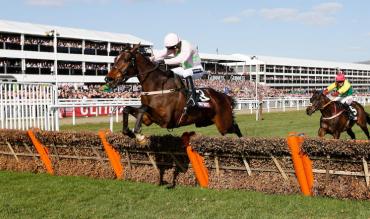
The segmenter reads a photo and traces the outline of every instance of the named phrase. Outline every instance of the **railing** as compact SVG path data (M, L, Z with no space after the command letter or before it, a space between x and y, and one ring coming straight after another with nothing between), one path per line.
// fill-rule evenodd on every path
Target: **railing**
M0 127L3 129L16 129L25 130L31 128L39 128L43 130L58 130L59 126L58 114L51 108L56 102L56 87L50 84L30 83L0 83Z
M285 112L287 110L301 110L305 108L310 105L309 97L282 97L280 98L267 98L262 100L262 110L266 112L277 111L281 111ZM255 112L260 107L261 103L255 99L246 99L237 99L237 103L236 110L248 110L251 114ZM370 103L370 96L354 96L354 100L360 103L364 106Z
M31 83L12 83L0 83L0 128L19 129L24 130L34 127L44 130L59 130L59 117L66 115L72 117L72 124L75 125L77 116L93 116L106 115L110 116L110 125L112 131L114 115L117 123L120 114L125 106L140 106L141 102L139 98L105 98L83 99L57 99L57 93L56 86L51 84ZM283 98L266 98L260 102L254 99L247 99L243 98L237 99L236 110L252 113L257 113L260 107L266 112L276 111L297 110L301 110L310 105L309 97L285 97ZM356 96L353 98L364 106L370 104L370 96ZM67 115L67 109L69 114Z

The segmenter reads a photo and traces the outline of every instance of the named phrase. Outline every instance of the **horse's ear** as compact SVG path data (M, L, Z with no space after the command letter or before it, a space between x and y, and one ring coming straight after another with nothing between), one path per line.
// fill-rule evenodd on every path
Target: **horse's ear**
M140 47L141 43L139 41L139 43L134 45L130 52L133 53L137 51Z

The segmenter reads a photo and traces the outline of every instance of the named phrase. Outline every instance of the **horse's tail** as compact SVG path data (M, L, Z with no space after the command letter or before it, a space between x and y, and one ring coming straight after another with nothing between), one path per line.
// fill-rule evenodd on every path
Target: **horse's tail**
M365 114L366 118L366 121L369 125L370 123L370 117L369 113L367 113L362 105L356 101L352 101L355 102L355 106L356 105L361 109L362 109Z
M237 102L235 98L230 96L229 96L231 100L231 105L233 110L237 105Z
M234 109L236 108L237 104L237 100L233 97L226 95L230 98L232 110L232 117L234 123L235 121L235 113Z

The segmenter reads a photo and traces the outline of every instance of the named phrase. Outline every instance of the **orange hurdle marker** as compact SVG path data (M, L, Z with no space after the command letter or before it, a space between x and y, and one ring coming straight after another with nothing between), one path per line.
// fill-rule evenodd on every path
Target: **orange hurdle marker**
M47 148L44 146L43 146L41 142L37 139L32 130L28 130L27 133L36 149L37 150L44 165L46 169L49 174L54 175L54 171L53 169L51 160L48 155L49 154Z
M98 135L101 140L106 153L117 178L118 179L123 179L123 167L119 153L109 144L106 138L106 135L104 131L99 131Z
M300 148L304 140L302 136L298 136L297 133L289 133L287 140L288 145L291 152L292 158L293 163L297 179L301 188L302 193L307 196L312 196L313 177L312 168L312 163L308 156L301 153Z
M186 132L182 135L182 139L184 144L185 145L188 157L192 165L192 167L195 173L195 175L199 184L202 188L208 188L209 183L208 172L207 168L205 166L203 157L196 152L192 149L189 143L189 137L195 133L190 133Z
M300 151L300 155L302 160L305 173L308 186L310 190L310 191L312 195L312 191L314 180L314 178L312 168L312 162L308 156L307 154L303 153ZM304 141L304 139L303 135L299 135L297 136L298 140L298 145L300 150L301 148Z

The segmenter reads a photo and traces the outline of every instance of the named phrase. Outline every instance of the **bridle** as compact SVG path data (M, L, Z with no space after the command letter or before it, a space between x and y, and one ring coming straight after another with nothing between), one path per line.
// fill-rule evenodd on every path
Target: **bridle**
M120 69L115 65L112 68L117 70L118 71L123 75L124 75L124 81L126 81L127 80L125 75L127 74L129 68L132 67L136 73L136 75L140 77L141 76L145 76L143 80L141 81L143 82L147 79L148 75L148 73L150 73L156 70L159 66L158 62L154 67L148 70L141 73L139 73L139 69L138 71L136 61L136 56L132 53L130 51L126 51L132 56L129 65L124 69L126 70Z

